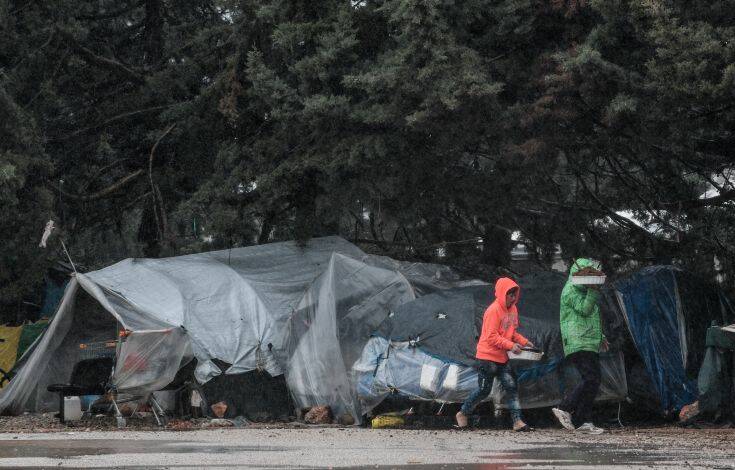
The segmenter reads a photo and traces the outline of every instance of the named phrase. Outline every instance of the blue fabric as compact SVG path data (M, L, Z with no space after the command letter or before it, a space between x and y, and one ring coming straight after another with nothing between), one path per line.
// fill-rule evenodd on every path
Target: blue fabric
M45 289L44 301L39 314L40 318L53 316L59 303L63 297L68 280L57 285L54 281L47 279Z
M518 383L529 382L538 380L557 369L564 359L563 357L557 357L555 358L549 358L545 361L541 362L536 365L529 365L516 370Z
M677 314L677 282L674 269L670 267L655 267L644 269L625 279L615 283L616 290L621 294L632 336L638 351L643 360L649 375L656 388L664 413L676 411L685 405L694 402L698 395L696 379L689 378L686 373L680 339L682 333Z

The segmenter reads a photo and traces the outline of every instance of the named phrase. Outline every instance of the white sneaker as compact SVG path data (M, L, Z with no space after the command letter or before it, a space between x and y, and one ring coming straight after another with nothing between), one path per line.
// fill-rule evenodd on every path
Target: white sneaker
M571 414L565 411L558 408L552 408L552 412L562 426L566 429L572 431L576 430L572 422Z
M589 434L599 435L605 432L603 428L596 427L593 423L589 422L588 423L584 423L576 429L576 431L581 432L585 432Z

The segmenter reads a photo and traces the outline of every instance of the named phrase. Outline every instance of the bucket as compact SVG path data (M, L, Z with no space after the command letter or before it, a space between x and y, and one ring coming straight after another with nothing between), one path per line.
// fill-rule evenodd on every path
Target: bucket
M81 419L82 415L82 411L80 397L76 396L70 397L64 397L64 417L65 421L72 421Z
M103 396L99 395L84 395L79 397L80 399L81 407L83 411L89 411L92 404L98 400Z
M542 350L527 348L522 348L518 354L508 353L509 359L516 360L534 361L538 361L542 359L544 354Z

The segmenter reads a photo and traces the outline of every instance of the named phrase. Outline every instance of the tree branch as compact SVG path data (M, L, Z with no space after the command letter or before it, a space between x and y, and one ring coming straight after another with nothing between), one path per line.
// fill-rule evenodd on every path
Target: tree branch
M735 190L732 189L727 191L722 192L717 196L709 198L680 201L664 202L659 203L663 208L670 209L675 209L679 208L684 209L696 209L722 205L727 202L735 200Z
M115 116L102 122L86 128L80 129L64 136L56 137L49 140L53 141L63 141L77 136L81 134L102 128L121 120L139 115L166 109L174 105L173 103L168 105L164 105L123 113Z
M66 197L81 202L86 202L100 199L109 196L140 176L145 170L140 169L122 178L116 182L102 190L89 195L77 195L66 192L59 187L52 184L50 184L53 188Z
M155 142L150 152L148 168L149 178L154 203L153 208L160 240L161 238L162 241L167 233L167 222L161 194L153 179L153 164L155 152L162 139L171 132L176 125L175 123L168 126Z
M60 34L69 41L71 47L88 62L102 68L114 71L124 76L128 79L140 85L145 84L145 77L141 74L133 70L127 66L115 60L98 55L89 49L81 45L70 33L60 30Z

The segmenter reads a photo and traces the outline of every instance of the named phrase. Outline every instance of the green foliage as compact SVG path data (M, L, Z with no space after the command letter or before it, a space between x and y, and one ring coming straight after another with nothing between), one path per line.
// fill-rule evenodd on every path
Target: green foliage
M365 247L403 258L434 260L441 246L448 262L473 269L509 265L510 234L518 230L544 263L559 244L567 256L593 255L613 266L675 258L708 275L715 255L733 272L732 202L735 191L728 179L734 163L735 7L729 2L662 0L382 0L309 2L301 0L74 1L27 2L0 0L0 112L0 201L6 211L0 269L0 304L6 309L35 299L45 268L63 237L76 260L90 270L129 256L160 256L335 233L366 242ZM35 247L49 217L61 228L47 252Z

